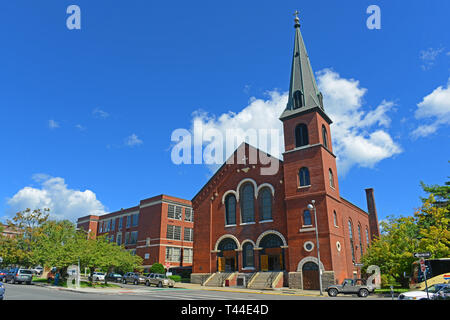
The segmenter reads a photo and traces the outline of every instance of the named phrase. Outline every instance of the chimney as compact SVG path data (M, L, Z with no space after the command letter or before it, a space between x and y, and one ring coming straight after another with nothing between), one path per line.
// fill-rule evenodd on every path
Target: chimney
M365 189L366 193L367 205L369 216L369 225L371 237L371 240L374 240L375 238L379 238L380 234L378 220L376 208L374 198L374 190L371 188L367 189Z

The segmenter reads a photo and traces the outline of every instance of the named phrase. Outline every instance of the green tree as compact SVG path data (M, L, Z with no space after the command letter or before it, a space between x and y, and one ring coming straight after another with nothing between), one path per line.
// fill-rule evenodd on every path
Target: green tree
M450 256L450 237L448 211L445 207L436 204L434 197L431 194L424 202L420 209L415 212L413 216L396 218L391 216L387 220L380 223L382 231L379 239L374 240L361 261L367 266L374 264L379 266L384 279L393 279L407 288L408 282L408 278L404 275L409 276L411 272L412 263L418 259L412 255L416 252L431 252L431 258L445 258Z
M81 234L77 231L76 226L71 222L67 220L59 221L52 220L50 221L46 221L42 226L41 235L34 248L33 249L33 260L37 263L46 267L56 267L60 272L61 277L65 278L67 274L67 270L70 265L77 264L80 248L84 239Z
M152 273L164 274L165 273L165 269L163 265L159 263L155 263L151 266L150 271Z
M388 275L403 285L406 285L408 280L403 276L406 271L408 275L412 264L415 259L412 254L417 250L419 244L417 240L418 228L413 217L402 217L398 218L392 217L388 217L387 221L383 221L380 223L382 231L380 237L372 242L370 246L361 260L366 267L370 265L376 265L380 267L381 274Z
M48 215L49 209L37 209L32 211L28 209L17 213L11 220L7 220L7 226L18 231L18 235L13 238L0 237L0 253L4 260L4 264L10 264L28 267L32 266L36 262L34 258L33 251L41 236L43 224L48 220Z

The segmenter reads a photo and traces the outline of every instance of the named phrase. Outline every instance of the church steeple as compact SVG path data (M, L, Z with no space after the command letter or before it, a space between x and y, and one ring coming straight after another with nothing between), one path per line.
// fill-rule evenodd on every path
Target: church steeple
M307 111L317 108L327 119L331 121L324 112L322 97L322 95L318 89L314 75L301 33L298 15L298 10L295 13L295 38L290 81L289 96L287 106L280 118L282 120L286 119L298 114L302 114Z

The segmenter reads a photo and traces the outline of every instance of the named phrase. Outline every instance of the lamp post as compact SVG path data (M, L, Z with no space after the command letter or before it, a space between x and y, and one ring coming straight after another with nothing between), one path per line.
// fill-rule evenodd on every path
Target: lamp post
M307 208L314 211L315 230L316 236L317 256L318 261L319 279L319 285L320 293L321 297L323 295L322 290L322 280L321 276L320 259L320 252L318 234L318 224L316 210L315 204L315 200L311 200L311 204L308 204Z

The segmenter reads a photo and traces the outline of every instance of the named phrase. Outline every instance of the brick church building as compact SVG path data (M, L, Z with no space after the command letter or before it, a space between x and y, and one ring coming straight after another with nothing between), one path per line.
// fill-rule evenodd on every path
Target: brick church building
M357 265L373 238L380 236L373 189L366 189L367 212L340 196L335 154L333 152L330 126L332 121L327 114L310 63L300 30L298 16L295 20L295 39L287 107L279 118L283 123L285 153L282 160L271 157L273 161L279 161L279 171L274 175L261 175L261 169L264 165L259 160L254 164L249 164L245 161L224 164L191 201L195 213L194 246L192 282L207 285L245 285L249 287L282 286L304 289L319 289L319 267L324 288L330 284L361 275ZM246 156L258 150L244 142L233 154L234 160L244 151ZM320 254L320 263L317 257L316 228L318 235Z

